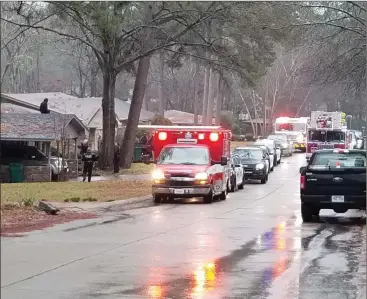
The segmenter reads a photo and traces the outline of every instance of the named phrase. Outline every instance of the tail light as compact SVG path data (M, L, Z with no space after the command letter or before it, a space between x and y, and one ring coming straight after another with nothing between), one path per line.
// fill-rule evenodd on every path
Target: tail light
M305 181L305 176L302 175L300 178L300 188L301 190L305 189L305 185L306 179Z
M205 134L204 133L200 133L199 135L198 133L198 139L200 140L204 140Z

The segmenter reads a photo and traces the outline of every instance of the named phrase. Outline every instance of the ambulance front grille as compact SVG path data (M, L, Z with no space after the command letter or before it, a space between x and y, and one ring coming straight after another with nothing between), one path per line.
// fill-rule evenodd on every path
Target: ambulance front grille
M317 149L321 150L324 149L334 149L334 145L332 144L318 144Z

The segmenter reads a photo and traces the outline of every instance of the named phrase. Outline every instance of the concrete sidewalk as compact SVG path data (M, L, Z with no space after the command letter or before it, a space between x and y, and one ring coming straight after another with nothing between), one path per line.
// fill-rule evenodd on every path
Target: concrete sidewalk
M126 175L118 175L113 174L106 176L107 175L97 176L92 176L92 181L101 181L120 180L149 180L151 179L151 175L150 174L146 174ZM82 182L83 178L82 177L78 177L78 178L71 179L68 181L78 181Z

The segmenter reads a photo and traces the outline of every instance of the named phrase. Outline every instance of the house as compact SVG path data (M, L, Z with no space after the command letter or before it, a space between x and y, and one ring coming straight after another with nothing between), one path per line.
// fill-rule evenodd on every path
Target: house
M1 102L15 105L34 110L39 111L39 106L44 98L48 98L48 107L51 113L73 114L81 120L88 129L90 143L93 150L98 148L98 141L102 136L103 123L102 98L79 98L59 92L53 93L42 93L20 94L1 94ZM130 107L130 103L115 98L115 109L117 125L122 125L126 123L128 116ZM140 115L140 123L148 123L154 117L154 113L142 109Z
M87 129L83 123L74 115L68 114L63 115L58 114L22 113L1 113L1 146L5 147L10 144L19 143L34 146L49 156L51 155L51 147L53 143L56 147L58 152L63 154L64 157L69 160L70 171L71 175L77 175L77 146L81 139L85 138L85 133ZM24 166L25 181L45 181L50 180L51 171L49 165L45 166ZM9 171L5 165L1 165L0 176L1 183L8 180Z
M166 110L164 114L165 118L169 119L172 123L174 125L190 126L194 125L194 114L186 112L175 110ZM203 118L200 114L198 117L198 125L202 125L202 118ZM212 124L215 125L215 120L213 117Z

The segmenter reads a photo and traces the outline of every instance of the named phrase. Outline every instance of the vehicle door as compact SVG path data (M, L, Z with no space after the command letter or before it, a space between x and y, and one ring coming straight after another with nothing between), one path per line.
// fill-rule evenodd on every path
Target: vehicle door
M236 180L237 184L240 184L242 182L243 176L243 167L241 166L241 162L239 157L237 156L236 155L233 159L234 163L236 176Z

